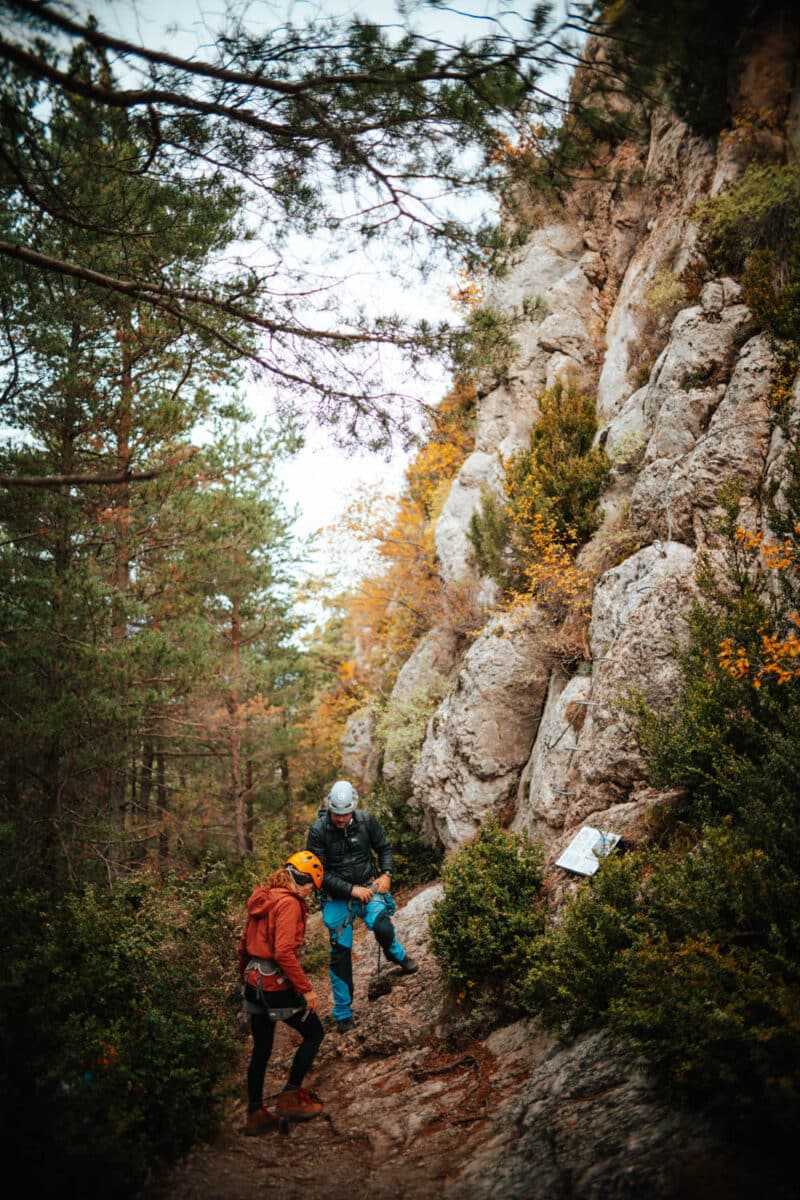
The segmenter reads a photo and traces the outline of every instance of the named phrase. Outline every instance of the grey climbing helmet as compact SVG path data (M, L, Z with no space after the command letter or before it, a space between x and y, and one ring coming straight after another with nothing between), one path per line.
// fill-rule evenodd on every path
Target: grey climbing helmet
M358 794L356 790L348 781L341 780L334 783L330 790L328 798L328 808L333 814L342 815L355 811L358 801Z

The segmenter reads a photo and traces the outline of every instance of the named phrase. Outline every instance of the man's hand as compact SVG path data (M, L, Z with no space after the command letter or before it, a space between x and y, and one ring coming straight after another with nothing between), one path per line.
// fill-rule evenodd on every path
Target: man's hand
M357 885L353 885L351 892L351 896L352 898L364 903L368 903L373 897L373 891L369 888Z
M319 997L313 988L309 991L303 994L306 1004L308 1010L313 1013L317 1013L319 1008L320 1001Z
M379 894L385 894L389 892L391 888L391 878L388 874L383 874L374 881L372 888L373 892Z

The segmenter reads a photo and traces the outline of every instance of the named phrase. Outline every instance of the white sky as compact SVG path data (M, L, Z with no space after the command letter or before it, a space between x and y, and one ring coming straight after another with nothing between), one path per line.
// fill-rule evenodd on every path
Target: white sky
M407 460L398 447L388 462L385 455L357 451L344 456L325 431L311 426L307 431L307 445L295 459L280 468L285 487L287 508L298 509L297 533L303 536L333 523L361 484L373 485L393 494L400 490ZM81 6L93 11L108 32L155 47L164 47L177 54L203 56L202 47L210 44L210 35L221 23L228 6L223 0L103 0L85 1ZM412 293L396 284L390 269L372 254L359 256L349 273L349 286L360 301L374 302L375 311L390 311L434 321L457 318L447 293L453 282L452 273L441 273L419 283ZM298 25L316 16L362 12L374 20L395 20L397 10L390 0L236 0L229 7L246 14L248 26L256 29L289 16ZM440 367L431 363L427 384L411 383L398 356L392 385L435 404L447 390L449 380ZM269 398L263 385L253 384L245 392L251 408L258 414L269 413ZM468 23L456 14L437 14L437 31L458 29ZM471 0L467 7L477 14L491 11L493 0Z
M394 0L118 0L81 0L82 9L93 11L107 32L186 56L204 57L203 48L211 45L213 32L222 24L226 9L235 9L255 31L289 19L300 26L317 16L362 12L374 20L389 22L397 17ZM398 493L407 461L398 448L388 462L384 456L362 452L345 456L324 431L310 427L305 449L281 469L288 509L298 509L297 534L303 536L334 523L360 485L375 485L385 492ZM374 301L375 310L433 320L457 319L447 292L453 283L452 271L440 272L424 280L420 278L413 289L399 287L389 268L363 254L348 262L348 286L359 300ZM469 28L470 35L482 32L480 24L466 14L484 15L497 10L496 0L467 0L447 13L425 14L425 31L455 35ZM435 404L446 392L450 382L440 367L432 363L426 385L411 383L398 356L393 370L392 385ZM268 414L270 405L266 385L253 385L245 392L251 408L258 414ZM492 216L492 210L486 208L482 217Z

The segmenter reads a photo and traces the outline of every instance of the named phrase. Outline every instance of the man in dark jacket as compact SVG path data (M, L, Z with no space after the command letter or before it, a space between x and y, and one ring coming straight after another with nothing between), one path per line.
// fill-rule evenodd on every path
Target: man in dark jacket
M393 861L391 845L378 820L369 813L357 811L358 793L348 781L337 781L330 790L327 809L310 827L306 848L319 858L324 867L322 915L330 937L330 978L334 1005L333 1014L342 1033L354 1027L352 1012L353 988L352 964L353 922L359 916L373 933L387 958L408 974L417 970L417 966L398 941L390 918L396 907L390 892Z

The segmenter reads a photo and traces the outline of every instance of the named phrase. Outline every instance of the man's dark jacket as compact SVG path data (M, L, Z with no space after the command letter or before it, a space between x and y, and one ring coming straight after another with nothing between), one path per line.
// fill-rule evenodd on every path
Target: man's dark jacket
M391 874L393 869L393 857L390 843L382 827L376 818L367 812L356 811L345 829L338 830L326 812L310 826L306 847L320 859L325 870L322 893L332 899L349 899L353 885L366 886L381 873ZM373 853L377 856L379 870L375 869Z

